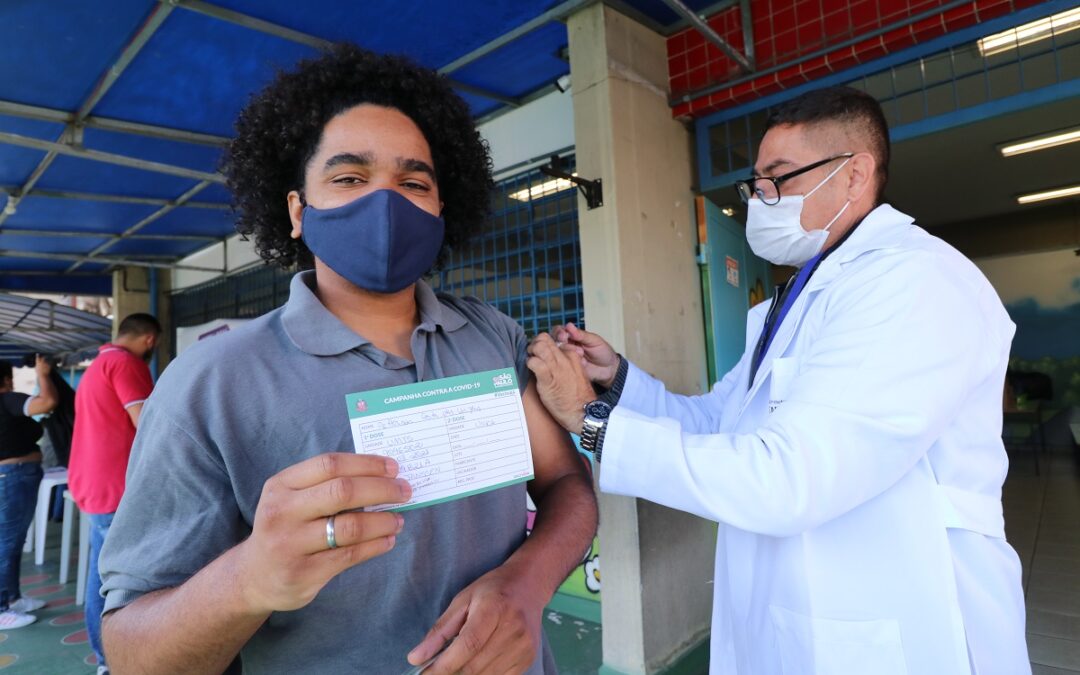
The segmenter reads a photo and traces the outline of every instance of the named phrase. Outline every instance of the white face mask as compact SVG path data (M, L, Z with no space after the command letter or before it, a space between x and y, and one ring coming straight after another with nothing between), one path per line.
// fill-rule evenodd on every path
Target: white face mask
M807 231L801 226L801 214L804 201L835 175L851 158L847 158L815 187L805 195L782 196L776 205L768 205L756 198L748 200L747 237L751 248L756 255L777 265L801 266L822 251L828 237L828 230L851 204L849 200L823 229Z

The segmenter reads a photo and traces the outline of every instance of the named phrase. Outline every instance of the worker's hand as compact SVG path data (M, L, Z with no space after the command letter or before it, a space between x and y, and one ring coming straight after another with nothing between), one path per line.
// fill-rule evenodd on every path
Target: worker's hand
M601 336L580 329L571 322L552 329L552 336L559 346L564 347L568 346L581 356L584 371L591 381L606 389L610 388L617 373L620 362L619 357L611 346Z
M542 402L554 419L570 433L581 434L585 404L595 399L596 394L586 375L582 357L572 346L566 345L560 347L550 335L544 333L537 336L527 347L529 358L526 364L536 377L538 392Z
M351 512L347 510L388 503L403 503L410 498L412 489L404 480L396 479L399 465L390 458L349 453L329 453L314 457L286 468L266 481L257 507L251 536L237 547L242 573L237 581L252 613L294 610L309 604L328 581L346 569L390 551L403 525L402 515L385 512ZM329 549L327 538L327 519L335 514L335 537L338 548Z
M459 673L500 675L523 673L533 664L541 646L541 621L544 608L549 598L538 597L535 590L537 584L528 583L521 572L508 569L504 566L487 573L458 594L421 643L410 652L407 660L414 665L420 665L433 657L449 641L454 640L430 667L424 670L424 675L448 675Z
M41 377L48 377L52 370L52 364L49 359L37 353L35 360L35 370L37 375Z

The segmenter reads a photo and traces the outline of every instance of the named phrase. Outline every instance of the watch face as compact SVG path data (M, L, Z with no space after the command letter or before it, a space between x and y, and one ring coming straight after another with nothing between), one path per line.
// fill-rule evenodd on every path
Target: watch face
M585 414L588 416L600 419L607 419L611 412L612 406L603 401L597 400L589 403L585 406Z

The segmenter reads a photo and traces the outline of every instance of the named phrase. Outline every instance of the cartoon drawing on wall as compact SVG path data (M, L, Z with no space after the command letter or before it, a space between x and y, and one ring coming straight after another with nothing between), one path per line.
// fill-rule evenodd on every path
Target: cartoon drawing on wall
M1053 252L1029 254L982 260L977 263L999 294L1017 328L1012 347L1009 370L1049 375L1052 383L1053 399L1043 403L1043 409L1056 413L1045 427L1048 444L1055 445L1064 440L1063 435L1071 424L1080 427L1080 339L1076 339L1080 332L1080 258L1071 249ZM1080 443L1080 429L1072 433L1077 434L1075 442Z
M591 548L590 551L586 556L586 560L584 565L585 579L585 583L588 590L593 593L600 593L600 559L598 554L592 554ZM588 555L592 555L591 559Z
M559 592L568 595L597 600L601 589L600 584L600 567L599 544L598 538L594 538L592 544L582 557L582 561L571 573L559 588ZM536 514L536 508L530 496L526 495L527 507L527 536L531 534L534 525ZM579 458L586 464L590 479L592 476L592 466L590 457L579 451Z
M1080 357L1080 273L1080 257L1070 250L1013 256L979 261L979 266L998 292L1017 327L1012 349L1012 358L1029 363L1036 363L1067 372L1049 373L1054 379L1055 400L1064 405L1080 405L1080 381L1073 377L1076 373L1076 359Z

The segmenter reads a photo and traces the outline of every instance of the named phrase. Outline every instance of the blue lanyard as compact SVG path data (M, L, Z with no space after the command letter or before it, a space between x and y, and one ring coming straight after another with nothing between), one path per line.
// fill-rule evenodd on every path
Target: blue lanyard
M808 261L792 280L781 295L774 300L773 305L774 310L779 301L779 308L774 315L772 310L768 315L755 351L750 378L751 385L778 329L820 262L829 251L820 253Z

